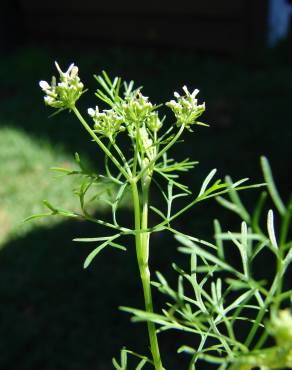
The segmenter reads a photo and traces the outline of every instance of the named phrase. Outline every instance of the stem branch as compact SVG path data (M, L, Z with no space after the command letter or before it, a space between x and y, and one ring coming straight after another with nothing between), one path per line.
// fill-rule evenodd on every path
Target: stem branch
M130 179L128 174L118 161L112 154L109 150L98 137L84 119L80 113L76 106L74 106L71 108L74 113L86 130L94 140L104 152L111 160L116 166L128 181Z

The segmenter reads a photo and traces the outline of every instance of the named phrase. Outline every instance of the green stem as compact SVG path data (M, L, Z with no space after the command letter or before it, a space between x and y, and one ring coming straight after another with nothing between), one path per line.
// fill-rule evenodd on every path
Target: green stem
M283 262L285 254L285 250L286 240L288 232L288 229L291 216L291 205L290 203L284 214L282 218L282 222L279 241L279 250L277 258L277 281L278 281L276 294L275 301L273 308L275 312L279 310L281 303L281 296L283 288L283 278L284 262Z
M135 223L135 231L136 252L139 269L143 290L145 306L146 312L153 313L153 307L150 280L150 274L148 262L149 252L149 233L141 231L147 229L148 221L148 197L149 187L147 186L143 187L142 206L142 215L141 213L139 196L137 186L137 184L132 182L132 191L134 207ZM148 331L150 346L154 364L156 370L163 370L155 326L155 324L151 322L147 322Z
M114 141L111 137L110 140L110 141L116 151L120 157L123 162L127 172L130 177L132 177L132 175L131 170L127 161L123 153L119 147Z
M259 310L255 320L249 333L245 341L244 345L248 348L251 344L263 319L267 309L273 300L277 289L277 282L278 284L277 277L277 273L269 291L267 297L266 297L263 305L260 310Z
M277 282L277 288L273 308L273 309L276 313L280 307L281 300L279 299L281 295L283 287L283 253L280 248L277 262L277 278L276 276Z
M119 162L112 154L109 150L97 136L91 128L84 119L75 105L71 108L83 126L93 139L110 159L124 176L127 180L130 180L128 173L124 169Z
M185 126L183 123L179 130L169 143L148 163L148 165L143 168L138 175L136 179L138 181L144 174L149 168L153 167L153 166L161 156L169 150L177 141L183 132L185 127Z

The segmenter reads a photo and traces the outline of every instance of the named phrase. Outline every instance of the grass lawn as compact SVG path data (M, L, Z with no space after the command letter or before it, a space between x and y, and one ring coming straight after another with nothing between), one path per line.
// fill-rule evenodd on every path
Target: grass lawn
M77 198L71 192L77 185L75 177L56 178L56 174L48 170L53 166L74 166L73 153L78 151L95 171L102 167L102 157L73 116L64 113L48 120L49 110L43 106L41 93L37 83L39 79L48 79L54 73L53 60L57 59L64 67L74 60L80 67L80 75L90 90L80 102L80 109L85 112L87 107L96 105L93 94L95 86L92 74L106 69L110 75L119 75L145 86L145 95L153 97L154 102L167 101L183 84L200 89L199 99L206 101L207 109L204 121L210 123L211 128L199 128L191 135L187 135L174 152L174 156L181 158L190 157L203 163L186 179L192 189L198 189L201 180L211 168L218 167L220 177L230 173L234 178L251 177L253 182L260 181L259 156L263 154L268 156L281 191L286 198L291 192L291 103L292 89L291 56L288 49L246 57L241 60L197 55L193 52L108 49L97 48L93 51L74 49L61 50L52 48L28 48L11 53L0 59L0 246L1 305L0 326L0 370L104 370L110 368L110 360L124 344L135 350L144 350L145 333L141 326L128 324L128 318L117 310L118 305L141 306L139 282L132 276L138 273L134 266L135 256L131 247L127 257L123 252L107 251L86 271L81 270L83 259L90 250L88 246L73 247L72 238L76 236L95 236L104 231L86 223L49 218L23 224L22 220L29 215L44 211L41 201L45 199L64 208L78 208ZM225 223L236 222L212 203L196 208L176 225L197 236L211 238L211 224L214 217L223 217ZM166 240L157 235L152 260L153 268L160 266L168 273L172 260L182 258L176 251L176 245L169 236ZM183 368L184 364L180 357L169 356L166 361L168 370ZM167 353L179 342L180 336L175 335L168 341L161 340ZM103 201L94 205L97 212L106 212ZM122 218L129 220L129 212L124 208ZM252 206L254 198L246 195L247 203Z
M3 244L11 238L15 238L28 232L34 228L40 226L51 224L57 220L53 218L46 218L24 223L21 222L30 215L44 212L44 208L41 201L49 196L57 203L76 210L78 206L77 198L72 197L70 189L77 186L75 178L67 176L62 178L61 181L56 178L56 174L49 170L55 162L65 167L75 167L71 157L60 148L54 147L44 140L38 140L29 136L29 134L18 128L6 126L0 127L0 159L1 163L0 170L0 195L1 199L0 218L1 227L0 232L0 244Z

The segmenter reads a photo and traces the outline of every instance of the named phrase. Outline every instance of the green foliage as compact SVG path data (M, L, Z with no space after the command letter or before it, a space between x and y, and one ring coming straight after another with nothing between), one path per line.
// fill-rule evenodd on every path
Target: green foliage
M159 114L160 105L152 104L148 97L143 96L140 88L134 89L134 82L124 83L118 77L112 81L105 72L95 78L99 85L95 96L110 108L100 112L99 107L89 108L88 113L92 120L92 126L84 119L75 104L84 91L78 75L78 68L72 64L64 74L57 64L61 82L54 80L51 86L43 81L39 84L46 94L45 102L59 111L66 109L74 113L91 138L104 153L104 171L96 173L87 170L77 154L75 158L79 166L79 170L56 169L68 175L77 175L82 178L81 186L75 192L79 199L81 212L63 209L44 202L49 211L46 215L56 215L81 218L102 225L111 231L111 235L73 239L80 242L98 243L83 263L86 269L102 250L109 247L125 250L124 244L120 244L119 238L131 235L134 239L138 265L143 289L145 310L121 308L134 314L134 321L147 321L151 354L146 357L124 349L121 353L120 365L115 358L112 363L117 370L128 369L128 354L138 357L140 361L135 369L142 369L147 362L157 370L163 370L157 334L156 325L160 326L160 331L176 329L193 333L201 339L199 348L181 346L179 351L193 354L189 369L194 369L197 359L218 363L223 370L229 365L241 367L243 356L249 356L250 369L254 366L271 366L279 355L277 346L274 356L262 354L258 357L256 351L261 350L269 334L264 329L263 320L268 310L276 317L282 303L287 297L287 292L283 292L283 278L292 259L289 251L291 246L287 241L291 205L284 207L275 188L267 161L263 158L263 172L271 195L283 219L279 242L275 232L272 209L267 214L267 233L262 232L260 222L264 199L263 194L255 211L250 215L239 196L237 191L262 186L243 184L249 179L243 179L233 183L230 178L214 180L216 169L211 170L203 182L197 194L181 182L180 174L190 170L198 163L187 159L178 162L168 156L171 148L179 142L185 130L189 135L195 126L203 124L197 120L205 109L205 104L198 105L196 97L198 89L191 94L184 85L184 95L174 94L176 99L164 104L174 112L175 123L167 126L165 117L161 118ZM162 231L172 232L181 245L180 251L191 256L191 270L189 274L174 264L179 275L177 291L171 288L162 274L158 273L157 288L172 299L161 314L154 314L151 287L149 261L151 234ZM222 205L238 214L243 219L241 231L224 233L219 222L215 220L215 243L204 241L184 234L173 227L173 221L198 203L215 197ZM276 276L270 287L253 275L253 264L257 256L267 250L276 257ZM95 218L90 211L91 202L100 196L94 187L106 183L109 196L105 202L111 206L112 221ZM120 203L128 193L132 196L134 223L133 228L120 223L118 211ZM237 247L241 261L241 268L233 266L226 257L226 242ZM151 204L150 199L152 184L157 186L165 203L164 209L159 209ZM251 328L243 342L236 337L235 328L239 321L251 322ZM149 227L148 220L150 210L162 218L156 225ZM188 296L183 286L187 281L193 289L194 298ZM128 150L124 151L119 143L122 134L128 142ZM186 203L177 210L175 202L179 198L184 198ZM255 348L251 348L257 333L263 330ZM248 315L250 311L256 312L255 317ZM289 356L290 347L285 348ZM221 196L228 195L229 200ZM288 364L284 356L283 363ZM113 187L117 192L110 192ZM230 301L226 306L225 300Z
M191 355L189 369L195 369L198 360L202 360L220 365L219 369L248 370L257 367L268 369L292 367L292 316L288 309L284 310L279 308L291 306L292 291L283 289L285 282L289 283L288 270L292 261L291 254L292 243L288 236L289 222L291 214L292 201L284 205L275 186L269 164L266 158L262 156L261 161L263 174L274 205L278 212L278 233L275 229L274 212L271 208L265 216L263 212L263 199L267 199L264 191L260 196L260 200L253 211L249 213L240 198L229 177L225 180L230 186L227 199L218 196L217 201L223 206L239 215L242 221L240 232L223 231L218 219L214 222L215 242L207 244L190 236L176 233L176 238L180 245L179 250L190 256L190 272L185 271L174 264L173 268L179 275L177 288L172 288L161 274L157 272L158 281L152 284L168 298L166 306L161 315L124 307L121 309L134 314L133 321L151 321L160 326L159 331L174 329L193 333L201 339L198 349L183 344L178 348L179 353L184 352ZM261 257L265 252L270 255L269 269L275 271L273 277L259 280L257 270ZM232 260L228 261L231 247L236 249L241 262L240 268L233 266ZM273 336L277 344L273 347L264 347L269 336ZM242 320L248 325L243 336L240 329ZM192 295L185 292L190 286ZM266 226L262 225L262 218L266 219Z

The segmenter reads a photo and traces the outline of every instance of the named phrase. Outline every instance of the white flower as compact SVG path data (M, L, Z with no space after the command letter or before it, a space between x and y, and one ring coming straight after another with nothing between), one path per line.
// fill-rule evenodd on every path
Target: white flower
M114 138L120 131L124 131L126 127L122 126L123 118L117 114L114 110L104 110L103 112L99 112L98 106L96 106L95 109L89 108L87 112L92 118L94 122L94 131L103 136L110 138Z
M180 96L180 94L174 91L174 95L177 101L171 100L165 104L173 111L177 121L177 126L181 126L183 124L190 130L191 130L190 126L194 124L201 124L197 120L202 114L205 110L205 103L198 105L198 101L197 101L196 97L200 90L196 89L191 93L189 91L187 86L183 86L183 90L185 94L184 96Z
M64 109L68 109L72 108L83 93L84 86L79 77L78 76L78 67L72 63L69 67L66 72L62 71L57 62L54 63L59 73L60 77L60 82L56 83L56 79L54 76L52 79L51 85L47 82L43 80L39 82L39 85L46 95L44 98L45 104L55 108Z
M199 92L198 88L197 90L196 88L190 95L190 91L189 93L187 86L184 85L182 88L184 91L186 95L187 96L191 96L194 100L196 96Z

